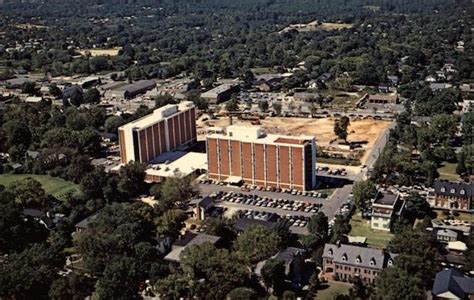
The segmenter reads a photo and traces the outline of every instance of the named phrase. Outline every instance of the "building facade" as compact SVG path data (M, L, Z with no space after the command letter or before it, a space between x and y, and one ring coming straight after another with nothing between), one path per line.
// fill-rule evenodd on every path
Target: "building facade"
M185 147L194 143L197 139L195 117L195 108L192 102L184 101L178 105L172 104L166 105L156 110L151 114L135 121L129 123L119 128L119 139L121 162L126 163L133 161L147 163L163 153Z
M365 282L373 283L375 279L382 271L385 267L394 265L394 255L392 254L386 253L382 250L351 245L341 244L338 245L326 243L323 252L323 271L336 277L342 280L349 280L355 277L358 277Z
M372 205L371 229L385 231L390 232L393 222L398 215L399 217L404 207L404 201L400 199L399 194L396 194L388 192L379 191L376 196Z
M472 200L474 192L474 188L472 183L457 182L441 181L435 181L434 186L434 198L431 199L430 204L433 208L448 210L462 211L469 212L473 212Z
M303 190L309 190L315 187L316 183L315 163L316 159L316 146L314 137L303 137L268 135L258 127L249 127L229 126L226 134L214 134L207 136L206 144L208 159L208 178L222 181L234 178L256 186Z

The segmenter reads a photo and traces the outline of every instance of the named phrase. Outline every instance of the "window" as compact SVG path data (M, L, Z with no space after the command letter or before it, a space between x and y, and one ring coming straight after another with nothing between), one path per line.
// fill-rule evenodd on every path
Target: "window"
M361 257L359 256L357 256L356 261L357 264L360 264L361 262Z
M332 256L333 254L333 250L331 248L328 250L328 254Z
M450 193L454 194L456 192L455 189L452 188L450 191Z
M463 195L465 195L465 191L463 188L461 191L460 189L460 194Z
M342 261L347 261L347 255L345 254L343 254L342 259L341 257Z
M390 258L390 261L389 259L387 264L388 266L392 266L393 264L393 262Z
M441 192L445 192L446 190L443 186L441 189Z
M376 264L376 262L374 258L372 258L369 263L371 266L375 266Z

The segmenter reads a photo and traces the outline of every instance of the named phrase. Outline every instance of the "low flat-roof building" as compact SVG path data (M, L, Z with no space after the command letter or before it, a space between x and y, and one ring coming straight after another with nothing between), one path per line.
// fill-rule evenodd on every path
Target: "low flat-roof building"
M197 176L206 172L207 170L207 155L204 153L174 151L176 152L167 152L161 155L152 161L149 168L146 171L146 180L150 182L160 182L167 178L177 176L190 176L195 175Z
M108 90L106 93L106 98L125 99L129 99L133 98L150 90L156 87L156 82L152 80L140 80L131 84L119 85L113 89Z
M396 217L400 215L404 207L404 201L400 199L399 194L395 194L390 192L378 191L372 204L371 229L385 231L391 231L392 224Z
M224 181L230 177L239 177L245 182L256 186L295 189L300 190L309 190L315 187L316 183L315 165L316 161L316 146L314 137L306 136L287 136L267 134L259 127L251 127L229 126L226 134L213 134L207 136L206 143L208 166L208 178Z
M368 103L375 104L398 104L398 98L397 94L374 94L368 96Z
M226 84L222 84L202 94L201 93L201 98L205 99L206 100L212 105L218 104L225 101L229 100L232 94L238 92L239 88L238 84L228 83Z

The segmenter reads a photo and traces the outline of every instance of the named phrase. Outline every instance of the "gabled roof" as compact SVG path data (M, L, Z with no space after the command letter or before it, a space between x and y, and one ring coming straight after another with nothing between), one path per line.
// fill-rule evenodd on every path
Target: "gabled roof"
M442 181L437 180L434 184L435 193L439 195L455 197L472 197L474 193L474 188L473 184L469 183L460 182Z
M448 269L437 273L435 279L432 291L432 295L440 295L447 292L450 292L462 299L464 299L469 295L474 295L474 278L470 278L465 276L457 270L453 269Z
M383 250L377 249L344 244L339 245L329 244L325 244L323 253L323 257L332 259L334 262L344 264L358 266L362 267L382 270L387 264L389 260L394 258L396 256L392 254L386 254Z

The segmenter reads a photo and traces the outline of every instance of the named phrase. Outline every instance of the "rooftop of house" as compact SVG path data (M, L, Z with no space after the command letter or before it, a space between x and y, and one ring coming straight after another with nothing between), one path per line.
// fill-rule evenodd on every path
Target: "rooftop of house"
M304 255L306 254L306 250L304 249L292 247L287 247L278 253L274 258L278 260L284 261L286 265L291 264L291 263L297 255Z
M436 296L441 296L446 293L450 293L453 294L460 299L465 299L470 295L474 295L474 278L472 278L465 276L460 272L454 269L449 269L438 272L436 275L432 291L432 294Z
M164 119L166 119L181 111L184 111L194 107L193 103L190 101L183 101L178 104L168 104L159 108L154 110L153 113L126 124L120 127L122 129L135 128L140 130L141 129L146 128Z
M441 229L436 230L436 235L439 236L444 236L456 238L458 237L458 233L456 231L449 229L443 228L439 228Z
M75 225L76 228L85 229L87 229L89 225L89 223L97 218L99 214L99 212L97 212L92 215L84 219Z
M383 250L352 245L342 244L339 245L326 243L323 252L323 257L332 259L334 262L338 263L358 266L368 268L381 270L386 266L392 264L396 255L392 254L386 254Z
M282 145L283 144L297 146L301 146L315 139L314 137L308 136L287 136L283 135L267 134L261 127L255 126L238 126L234 125L232 126L228 126L226 130L226 134L217 133L211 134L207 136L209 138L238 140L244 142L266 144Z
M399 194L395 194L390 192L380 191L378 191L375 197L375 199L373 203L375 205L380 205L394 207L399 197Z
M139 81L129 84L124 85L117 88L116 89L116 90L123 91L130 93L134 93L140 91L144 89L151 88L155 86L156 86L156 82L152 80L139 80Z
M474 193L474 188L473 184L469 183L461 182L456 182L437 180L434 184L435 193L438 195L448 196L455 197L472 197Z
M220 237L201 233L197 234L191 233L186 233L182 240L174 243L172 251L167 254L164 259L170 261L180 262L181 257L181 253L188 247L195 245L201 245L205 243L210 243L214 245L220 240Z

